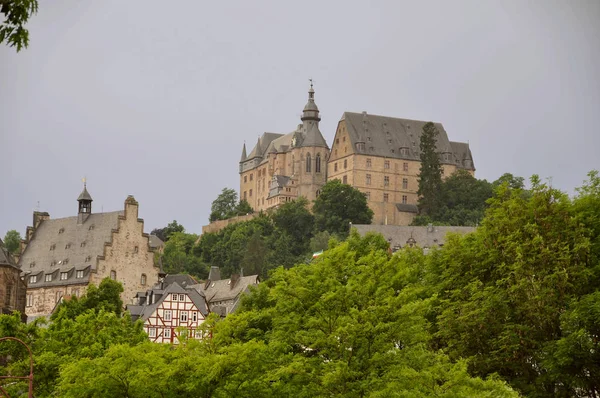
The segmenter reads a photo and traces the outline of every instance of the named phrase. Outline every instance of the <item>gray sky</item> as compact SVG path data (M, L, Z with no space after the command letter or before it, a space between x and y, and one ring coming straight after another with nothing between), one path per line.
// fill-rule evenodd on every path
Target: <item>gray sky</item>
M308 77L315 79L316 101L322 113L321 131L330 144L338 121L344 110L442 122L452 140L470 142L478 177L493 180L505 172L527 177L534 173L553 178L553 185L569 192L581 184L590 169L600 169L600 4L599 0L532 1L284 1L98 1L44 0L30 23L30 47L18 54L11 48L0 46L0 165L3 179L0 191L0 234L15 228L23 234L37 204L54 218L76 215L82 177L87 176L94 212L120 210L128 193L136 196L147 232L176 218L190 232L199 233L208 218L211 203L225 186L238 189L238 163L244 139L251 148L261 132L288 132L294 130L307 97Z

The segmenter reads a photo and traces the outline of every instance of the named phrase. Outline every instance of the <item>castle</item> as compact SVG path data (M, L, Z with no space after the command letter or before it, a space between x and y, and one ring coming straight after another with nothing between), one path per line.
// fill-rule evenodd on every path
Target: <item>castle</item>
M319 195L320 189L328 180L337 179L356 188L365 194L369 207L374 211L373 224L388 225L409 225L417 213L418 181L420 166L420 139L425 121L420 121L360 113L344 112L338 124L331 150L319 129L320 115L314 98L315 92L311 81L308 99L301 118L302 123L294 131L287 134L264 133L248 156L244 144L239 164L240 182L240 199L247 200L255 211L266 210L303 196L311 202ZM474 175L475 169L469 145L465 143L450 141L442 124L434 123L438 131L437 144L443 176L448 176L461 168Z

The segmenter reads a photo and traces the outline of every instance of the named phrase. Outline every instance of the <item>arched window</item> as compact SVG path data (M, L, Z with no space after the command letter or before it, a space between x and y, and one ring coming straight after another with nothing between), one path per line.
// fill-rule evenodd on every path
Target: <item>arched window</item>
M115 280L116 280L116 272L115 270L111 270L110 273L110 279Z
M316 156L315 172L318 173L322 172L321 171L321 157L319 153Z
M306 172L309 173L311 172L311 163L312 159L311 158L311 154L309 153L307 153L306 158Z

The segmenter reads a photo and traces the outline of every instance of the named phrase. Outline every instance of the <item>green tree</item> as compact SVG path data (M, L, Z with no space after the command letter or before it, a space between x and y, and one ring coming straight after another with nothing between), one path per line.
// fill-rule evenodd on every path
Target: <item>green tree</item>
M181 231L172 233L163 250L162 261L165 272L170 273L187 273L203 279L208 275L208 268L201 258L195 254L194 248L199 236L195 234L188 234Z
M436 145L439 133L434 123L428 122L423 127L420 142L420 159L421 163L420 168L418 193L419 197L418 205L420 213L427 215L434 214L439 206L440 200L439 194L442 183L441 173L442 169Z
M4 21L0 25L0 43L5 42L11 47L16 46L18 53L23 47L27 47L29 43L29 31L23 27L28 21L30 17L38 11L38 0L0 0L0 14L4 14Z
M276 227L280 232L288 234L292 239L293 246L289 249L294 256L299 256L308 252L310 240L312 236L314 228L314 217L308 209L309 202L306 198L301 197L294 201L285 203L276 210L271 216Z
M373 216L373 212L367 205L366 197L363 193L349 185L341 183L339 180L335 179L326 183L322 188L320 194L314 202L313 211L315 219L315 227L317 232L322 231L327 231L331 234L337 234L342 237L348 236L350 224L370 224Z
M237 192L233 189L227 188L223 188L222 192L218 196L212 203L209 221L212 222L226 219L240 215L244 215L249 213L253 213L253 210L246 200L242 200L237 204Z
M20 243L22 238L19 232L15 230L9 230L6 234L3 240L5 246L9 253L13 254L18 254L20 249Z
M157 228L152 230L151 234L156 236L164 242L167 243L171 236L173 234L178 232L183 233L185 232L185 228L175 220L174 220L163 228Z

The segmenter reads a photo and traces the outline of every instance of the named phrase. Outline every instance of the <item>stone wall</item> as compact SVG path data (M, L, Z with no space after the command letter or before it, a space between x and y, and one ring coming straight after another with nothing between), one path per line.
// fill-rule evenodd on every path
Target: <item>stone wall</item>
M236 223L250 220L256 217L261 213L256 212L255 213L239 216L238 216L224 220L219 220L211 223L202 227L202 234L207 233L214 233L218 232L227 226Z
M154 265L154 251L148 246L148 235L143 232L144 221L138 218L138 204L133 197L129 196L125 202L125 215L119 217L119 225L117 230L112 233L112 243L105 245L103 258L99 259L96 270L91 277L90 282L98 285L105 278L114 276L116 280L122 283L124 291L121 296L124 304L131 304L137 292L146 290L158 281L159 267Z
M27 285L20 279L20 269L13 266L2 264L4 265L0 265L0 313L8 314L15 310L20 312L21 314L25 314L25 302Z
M73 285L32 288L28 289L27 295L31 297L27 297L27 312L28 316L33 316L48 315L55 307L60 298L64 296L71 296L71 295L79 297L86 293L87 287L87 283Z

